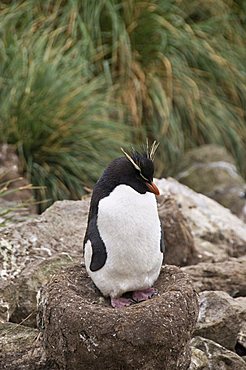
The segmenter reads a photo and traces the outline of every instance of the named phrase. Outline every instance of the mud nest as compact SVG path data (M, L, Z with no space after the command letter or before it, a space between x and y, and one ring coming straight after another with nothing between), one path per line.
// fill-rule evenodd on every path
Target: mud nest
M196 323L198 312L198 304L196 294L188 276L175 266L166 266L162 268L160 276L155 286L159 291L160 295L142 303L138 303L124 309L113 309L110 305L109 300L103 298L90 279L83 267L77 265L54 277L42 290L39 303L39 314L38 319L40 328L43 334L43 344L48 358L52 361L54 368L63 369L163 369L185 369L189 366L190 358L189 342Z

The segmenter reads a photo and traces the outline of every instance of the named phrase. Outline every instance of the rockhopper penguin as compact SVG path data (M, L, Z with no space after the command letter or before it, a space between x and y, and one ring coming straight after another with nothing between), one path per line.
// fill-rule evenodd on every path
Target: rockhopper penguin
M153 182L154 167L153 162L153 156L158 145L154 142L150 150L145 153L133 152L129 155L122 149L125 156L113 160L106 169L94 188L91 201L87 227L84 242L84 251L85 265L88 273L94 283L104 296L111 298L111 305L117 308L128 306L133 303L145 300L158 293L152 286L159 276L163 258L163 242L161 225L158 215L155 195L159 195L159 190ZM125 292L131 292L131 298L121 297Z

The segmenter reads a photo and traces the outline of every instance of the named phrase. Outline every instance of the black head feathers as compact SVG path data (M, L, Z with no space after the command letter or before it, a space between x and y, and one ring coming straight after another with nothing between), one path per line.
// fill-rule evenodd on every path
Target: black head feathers
M157 149L159 145L160 144L155 141L153 143L150 148L149 150L148 140L146 146L146 151L142 154L134 150L129 155L122 147L121 149L124 154L129 161L133 164L135 168L139 170L139 166L137 162L143 157L144 157L152 161L154 160L154 156Z
M133 150L129 155L122 147L121 149L124 154L129 161L131 162L134 167L139 173L142 178L147 181L152 181L153 179L154 168L153 163L154 156L159 144L154 141L149 151L148 142L147 143L146 151L142 153L138 153L140 152Z

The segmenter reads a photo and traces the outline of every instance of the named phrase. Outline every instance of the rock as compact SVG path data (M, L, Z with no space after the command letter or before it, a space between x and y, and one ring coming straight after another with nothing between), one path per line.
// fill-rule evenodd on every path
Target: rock
M40 341L38 338L39 333L37 329L30 328L20 325L10 323L0 324L0 370L15 370L19 369L28 370L43 370L47 369L52 370L52 366L50 366L46 360L45 354Z
M246 362L246 321L245 321L241 323L240 331L239 331L237 339L237 343L235 349L236 353L244 358Z
M36 327L37 303L36 299L37 293L41 286L46 284L53 275L74 263L71 257L66 254L58 254L45 260L35 261L32 265L27 267L19 278L12 281L2 281L0 284L0 318L2 322L7 321L18 323L24 322L26 326Z
M180 184L173 179L154 180L162 195L157 199L161 203L162 197L170 196L175 199L188 223L193 235L196 252L199 261L206 262L213 262L224 261L231 257L239 257L246 254L246 231L245 224L228 210L213 200L201 194L196 193L192 190L185 186Z
M237 342L241 324L246 319L246 307L241 306L239 301L229 296L226 292L218 291L204 291L199 294L199 313L198 320L194 335L210 339L218 343L227 349L234 350Z
M18 307L18 288L13 281L2 281L4 280L0 281L0 323L3 323L10 320L10 318L16 307Z
M200 292L206 290L222 290L234 297L239 296L246 296L246 256L239 258L230 258L226 261L214 263L200 263L196 265L184 267L183 266L182 270L190 275L194 285L197 291Z
M193 354L190 365L189 370L246 370L246 364L243 359L233 352L227 349L216 343L211 340L200 337L194 337L191 341L192 354ZM203 361L202 365L200 360L196 368L197 358L197 353L193 348L200 350L205 354L207 359L201 356L200 357Z
M199 349L191 346L191 360L190 365L188 370L204 370L209 369L209 362L207 357L205 353Z
M239 297L235 299L235 300L239 306L238 312L240 320L241 321L240 328L237 338L237 343L235 349L236 353L240 355L240 356L244 356L245 362L246 360L246 297Z
M82 252L83 240L86 227L89 205L89 199L85 199L81 201L58 201L42 214L34 219L13 227L9 227L1 230L0 245L0 276L6 279L18 277L25 268L37 260L44 260L58 253L69 253L70 257L82 258Z
M210 197L229 209L234 213L240 217L243 217L243 209L245 205L245 200L239 195L246 190L246 186L245 182L238 172L233 157L227 152L225 148L215 145L204 145L197 148L192 149L185 153L180 164L179 173L175 176L180 182L198 192Z
M246 297L239 297L234 299L224 292L218 291L205 291L199 294L199 305L200 307L198 321L194 334L195 335L210 339L228 349L235 351L240 356L246 356Z
M173 197L167 196L161 196L160 202L158 202L158 208L159 216L161 220L164 233L165 254L164 261L167 264L175 264L176 266L180 266L189 265L197 262L196 251L195 252L194 241L190 227L187 221L177 203Z
M39 324L42 329L47 357L55 363L59 369L98 369L102 367L106 369L169 369L188 369L190 358L189 341L195 325L198 313L197 297L187 275L183 273L177 267L171 266L163 267L159 278L155 285L161 295L147 301L122 309L114 309L109 305L109 301L101 296L86 273L80 266L74 266L65 273L57 275L42 291L39 307Z
M246 297L238 297L234 299L235 304L236 302L235 308L237 311L239 315L239 317L241 321L241 323L245 322L246 324Z
M18 223L24 222L25 221L33 216L34 211L32 211L32 207L31 205L19 203L15 201L8 201L2 198L0 193L0 230L4 227L14 226ZM0 187L1 189L1 185L0 183Z

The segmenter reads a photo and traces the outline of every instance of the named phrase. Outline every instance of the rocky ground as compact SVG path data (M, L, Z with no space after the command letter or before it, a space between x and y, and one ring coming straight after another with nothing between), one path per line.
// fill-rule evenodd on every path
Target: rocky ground
M0 360L0 369L99 369L106 364L108 369L187 369L191 370L212 369L246 369L245 357L246 353L246 228L244 223L227 209L203 195L196 193L173 179L155 180L162 193L158 198L159 212L165 233L166 255L165 265L157 284L161 296L144 303L140 303L123 310L113 310L94 288L84 270L82 259L82 243L85 230L89 203L89 198L79 201L67 201L57 202L45 212L31 220L1 230L0 244L1 252L0 315L1 345ZM39 310L38 329L35 318ZM40 306L37 311L37 292ZM199 304L199 314L196 296Z
M0 369L48 370L69 369L101 369L232 370L246 370L246 227L242 216L243 204L240 199L238 205L232 209L241 219L215 201L170 178L155 181L162 193L157 199L160 218L163 226L166 251L165 262L156 285L161 295L148 301L120 310L111 309L108 301L101 296L85 272L82 256L82 244L86 226L90 197L78 201L58 201L41 215L13 225L0 229ZM224 170L227 166L222 166L218 158L215 162ZM238 191L242 183L236 175ZM182 171L183 178L190 172ZM200 164L194 168L199 169L197 179L199 178ZM216 165L209 165L209 172ZM234 177L235 172L229 171Z

